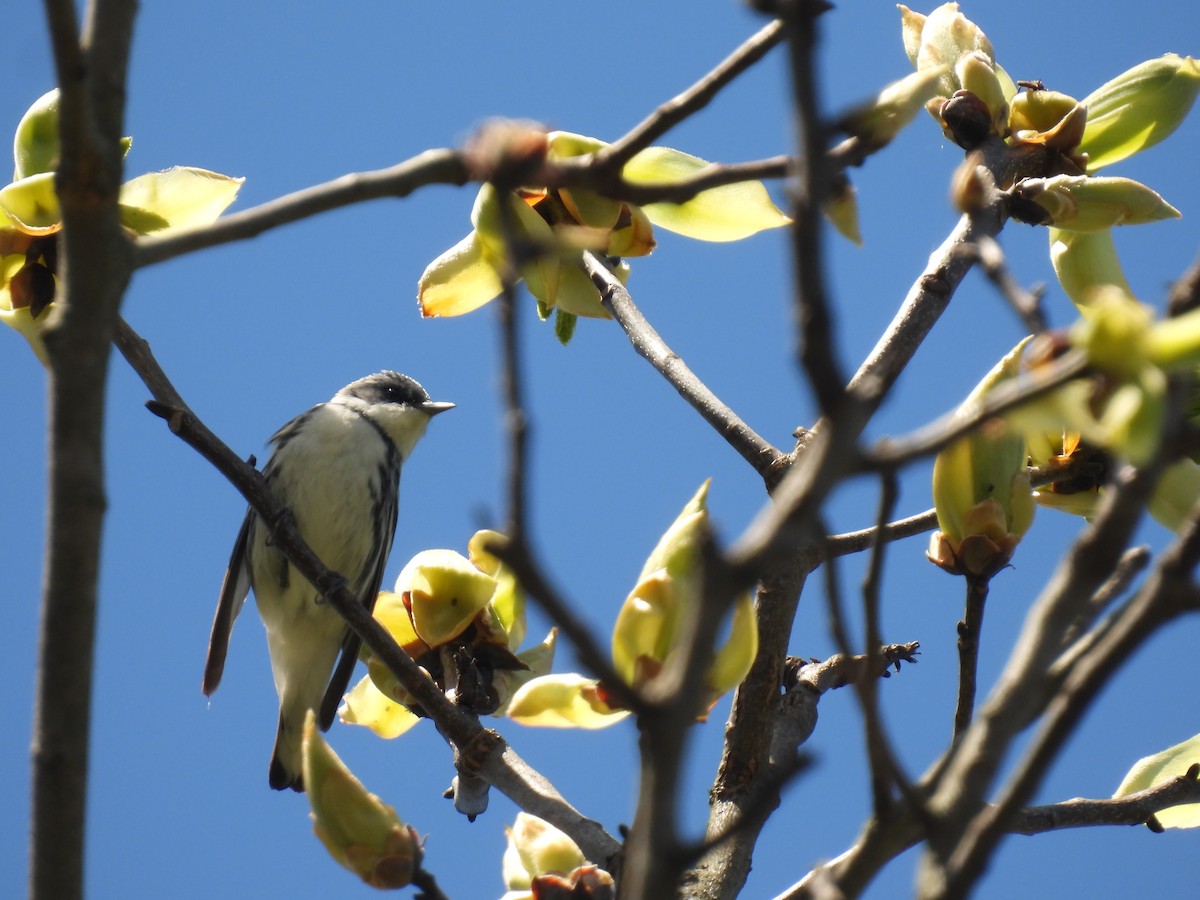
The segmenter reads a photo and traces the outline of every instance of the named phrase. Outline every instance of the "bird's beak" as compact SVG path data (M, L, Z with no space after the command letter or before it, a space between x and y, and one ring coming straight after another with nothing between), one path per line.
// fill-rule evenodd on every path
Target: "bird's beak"
M454 408L455 404L451 402L429 401L423 403L421 409L430 417Z

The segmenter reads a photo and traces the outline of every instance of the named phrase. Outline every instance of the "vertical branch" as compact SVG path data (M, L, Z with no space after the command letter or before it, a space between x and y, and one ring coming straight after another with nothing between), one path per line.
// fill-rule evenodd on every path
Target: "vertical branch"
M885 818L891 802L891 786L898 768L879 713L877 675L882 643L879 606L885 548L884 528L894 512L898 492L896 472L889 469L880 473L881 489L870 559L863 584L864 622L867 663L865 676L856 682L855 686L863 712L868 756L870 763L875 816Z
M977 684L977 674L979 647L985 605L989 590L989 579L970 575L965 577L966 593L964 619L958 623L959 682L953 730L953 742L957 742L969 727L973 715Z
M832 329L824 280L822 208L830 189L833 170L826 152L826 133L818 105L814 59L817 40L816 18L828 7L818 0L794 0L784 4L796 117L799 164L791 186L792 242L795 269L800 361L812 384L822 412L828 415L838 411L844 396L845 381L836 360Z
M504 406L504 418L509 444L507 491L508 523L506 533L514 542L523 543L526 537L526 495L528 422L524 409L522 395L522 373L518 327L516 316L516 291L511 279L505 279L499 310L503 364L502 371L502 387Z
M49 361L48 392L49 440L47 522L32 749L33 778L29 897L59 900L82 898L92 682L101 538L106 507L102 447L109 348L122 295L131 271L132 253L118 221L117 201L122 169L120 146L128 54L136 3L119 0L96 3L89 12L87 29L81 40L73 2L46 0L45 8L60 88L60 160L55 183L62 212L57 299L48 313L44 335Z

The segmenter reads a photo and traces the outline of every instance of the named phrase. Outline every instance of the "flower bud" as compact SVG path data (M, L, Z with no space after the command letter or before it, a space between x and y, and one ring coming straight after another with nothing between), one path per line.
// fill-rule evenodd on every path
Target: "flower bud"
M1048 213L1055 227L1070 231L1097 232L1119 225L1141 224L1171 218L1180 218L1180 213L1157 193L1139 182L1126 178L1059 175L1051 178L1032 178L1023 180L1014 189L1014 195L1021 199L1034 202Z
M839 125L845 132L857 138L873 149L881 148L891 142L902 129L907 126L928 101L936 95L941 77L948 71L947 66L937 67L912 73L886 86L874 100L859 107L842 118Z
M15 181L34 175L53 172L57 168L59 155L59 131L58 114L59 92L57 87L42 96L31 106L19 122L14 139L15 169L13 179Z
M963 87L953 70L959 59L978 50L988 60L994 60L994 52L991 44L982 30L958 11L958 2L943 3L927 16L922 23L915 63L918 72L945 66L950 70L940 78L940 92L944 97ZM910 32L915 21L910 10L905 17L905 8L901 7L906 49L911 41Z
M494 580L474 566L465 557L452 550L428 550L417 554L403 569L397 579L395 592L404 597L411 614L415 634L430 647L437 647L457 637L486 606L496 588Z
M1087 108L1070 96L1055 91L1041 90L1031 90L1017 95L1012 101L1009 122L1011 132L1015 140L1026 143L1039 143L1064 153L1070 153L1079 145L1088 119Z
M304 786L311 805L314 832L337 862L376 888L393 889L408 885L422 858L421 840L414 829L401 821L393 808L365 789L328 745L316 729L314 714L310 710L304 724L303 763Z
M534 877L551 873L566 874L585 864L586 860L578 845L563 832L544 820L520 811L511 828L506 829L507 847L503 857L502 868L505 885L510 890L528 890Z
M990 113L990 126L989 133L1003 138L1008 134L1009 104L1005 85L998 76L993 62L978 50L961 57L955 66L955 73L963 90L970 92L984 104Z
M933 535L927 555L931 561L952 573L988 579L1008 563L1019 541L1032 523L1034 506L1026 461L1025 436L1000 419L987 421L970 434L951 443L935 459L933 475L933 495L940 531ZM1016 377L1021 353L1028 339L1001 360L975 388L956 414L970 416L995 386Z
M1187 115L1200 89L1200 64L1193 58L1169 54L1140 64L1103 85L1082 101L1088 110L1087 123L1079 149L1088 155L1088 171L1092 172L1156 144L1170 135Z
M1132 299L1133 291L1125 277L1118 258L1110 230L1091 232L1072 231L1050 227L1049 231L1051 261L1060 283L1070 299L1084 313L1092 306L1095 297L1106 291L1115 290Z

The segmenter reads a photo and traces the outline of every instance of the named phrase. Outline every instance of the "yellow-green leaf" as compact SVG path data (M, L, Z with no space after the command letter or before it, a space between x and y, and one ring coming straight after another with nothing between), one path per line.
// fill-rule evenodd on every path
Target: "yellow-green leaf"
M458 316L475 310L498 296L503 290L502 280L494 265L486 256L477 232L473 232L442 254L427 266L418 283L418 299L422 315L427 317Z
M735 604L729 638L718 653L707 675L707 686L717 697L738 686L748 673L758 651L758 633L753 600L750 593L740 595Z
M235 199L244 180L193 167L176 167L165 171L142 175L122 185L119 202L122 208L122 222L139 234L158 233L207 225L216 220Z
M1091 232L1068 231L1051 227L1049 231L1051 261L1061 284L1070 299L1084 314L1106 290L1116 290L1128 297L1133 298L1133 291L1123 273L1110 230Z
M610 726L628 715L627 711L610 709L598 695L598 682L577 674L560 674L536 678L526 683L514 694L507 711L508 717L525 725L543 727L598 729Z
M34 235L43 235L57 232L61 227L61 212L55 188L55 172L44 172L15 181L0 189L0 210L23 232Z
M1079 149L1088 154L1088 171L1093 172L1102 167L1121 160L1157 143L1170 135L1186 117L1200 91L1200 63L1190 57L1169 54L1143 62L1103 85L1081 102L1088 108L1087 122Z
M381 738L392 739L406 732L418 722L419 718L402 705L383 694L368 676L363 678L345 697L339 711L339 718L346 723L367 727Z
M1190 767L1200 762L1200 733L1181 743L1155 754L1138 760L1123 780L1113 796L1119 798L1162 784L1176 777L1185 775ZM1156 818L1164 828L1192 828L1200 826L1200 802L1172 807L1157 813Z
M683 204L655 203L642 206L649 220L656 225L690 238L718 242L739 240L764 230L788 225L790 220L775 206L761 182L751 181L706 190ZM686 180L709 165L705 160L666 147L650 147L634 156L623 170L624 179L635 184L671 184Z

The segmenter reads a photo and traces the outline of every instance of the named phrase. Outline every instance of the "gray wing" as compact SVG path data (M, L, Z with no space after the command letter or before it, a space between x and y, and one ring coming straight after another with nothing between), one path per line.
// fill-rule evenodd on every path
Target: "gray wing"
M237 536L220 591L219 600L213 622L203 678L202 690L205 695L211 695L220 683L227 654L233 624L245 601L250 587L250 581L247 553L251 524L255 515L252 511L248 511Z
M361 602L370 612L375 604L395 533L398 511L398 477L397 484L382 487L375 514L384 527L380 542L374 549L374 554L361 590L356 593ZM348 629L343 641L341 653L330 680L318 714L318 726L325 731L331 726L358 659L361 641L353 631Z

